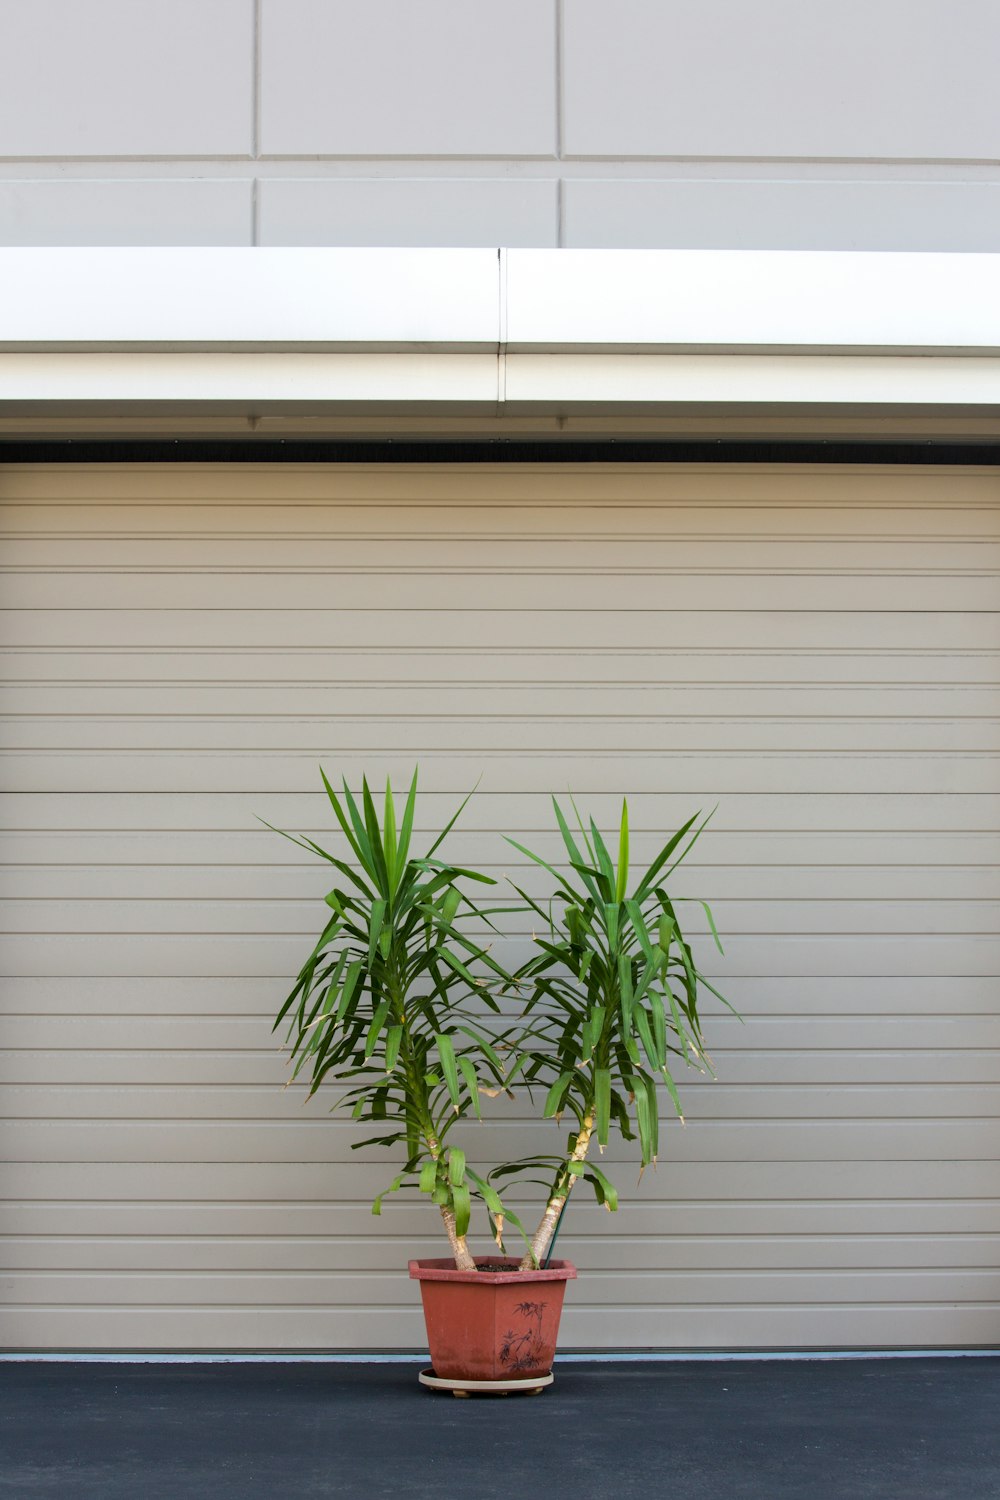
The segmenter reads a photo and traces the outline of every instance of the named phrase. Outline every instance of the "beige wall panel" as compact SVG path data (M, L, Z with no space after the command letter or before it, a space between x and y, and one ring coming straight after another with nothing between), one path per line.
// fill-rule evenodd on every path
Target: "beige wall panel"
M602 615L623 613L612 602L615 588L629 601L626 612L650 611L664 617L671 610L750 610L766 596L771 609L790 613L807 609L834 610L966 612L991 609L995 601L996 575L853 573L847 582L837 574L760 572L753 576L742 574L631 573L621 570L590 574L521 569L436 569L420 577L393 567L386 571L350 572L332 566L325 572L306 564L296 572L225 573L193 568L143 573L70 571L25 575L11 571L5 582L6 605L13 609L66 609L253 610L265 613L292 608L323 609L334 596L340 609L365 614L381 608L397 614L436 608L443 598L452 617L466 611L512 613L540 607Z
M338 652L334 679L328 651L321 648L247 648L239 652L192 646L149 650L120 643L120 649L20 647L2 652L5 681L35 684L56 682L66 687L83 684L186 684L293 683L313 686L335 682L342 692L371 683L386 685L417 682L496 689L509 684L547 687L564 684L566 652L478 650L472 647L422 651L418 646L379 651L346 650ZM666 675L671 683L774 686L852 683L859 685L988 683L991 663L990 651L934 649L888 652L807 649L796 645L781 653L753 648L695 647L688 649L664 648L607 648L573 658L575 684L580 691L592 691L613 679L619 685L658 689ZM41 730L30 720L3 724L4 744L28 743L17 738Z
M255 1346L273 1348L418 1350L427 1344L420 1313L412 1307L341 1307L333 1297L320 1306L186 1307L43 1307L0 1315L0 1339L7 1347L90 1348L227 1351L239 1346L251 1323ZM586 1349L601 1348L612 1320L620 1348L707 1348L870 1347L874 1327L882 1331L882 1342L901 1347L913 1344L915 1305L906 1302L814 1307L777 1304L759 1308L679 1304L605 1310L568 1306L559 1338L564 1346ZM991 1303L930 1303L922 1311L920 1326L926 1346L995 1343L997 1331Z
M246 497L219 504L212 496L172 498L133 494L105 502L115 479L113 472L91 498L70 496L5 506L0 522L0 535L10 538L110 538L135 542L147 537L251 540L258 537L328 539L332 531L355 542L388 537L426 543L428 539L507 542L516 537L535 543L560 539L568 511L574 520L573 538L579 543L603 535L601 509L613 501L623 529L618 539L689 540L715 538L728 543L741 536L758 545L767 540L828 538L855 547L864 538L891 542L899 531L899 509L907 510L906 542L936 539L954 545L968 539L996 539L1000 534L1000 520L989 501L988 480L983 497L963 487L962 502L949 507L947 527L943 527L939 505L925 502L919 487L892 506L853 474L854 499L842 493L833 504L817 504L813 493L771 499L752 508L736 497L730 502L682 492L673 499L667 492L654 504L629 503L605 484L604 493L584 507L578 497L556 505L542 493L517 503L502 500L474 509L459 499L446 506L432 497L418 504L381 501L361 490L353 502ZM352 475L352 482L364 483L365 475Z
M646 1272L652 1252L661 1271L769 1272L796 1270L935 1270L946 1260L951 1269L974 1271L994 1270L1000 1249L1000 1234L967 1235L803 1236L734 1236L730 1238L678 1234L629 1238L591 1236L576 1253L578 1269L606 1273L634 1269ZM0 1245L0 1269L21 1273L27 1265L37 1272L93 1273L126 1272L216 1273L223 1258L227 1268L237 1273L256 1272L265 1261L272 1272L326 1274L343 1253L343 1241L333 1236L216 1237L164 1235L154 1236L121 1236L114 1240L68 1235L59 1239L10 1234ZM351 1244L369 1270L392 1274L398 1270L398 1250L391 1239L361 1235ZM437 1240L414 1226L413 1256L436 1256Z
M927 1121L992 1116L1000 1111L1000 1081L992 1085L935 1085L932 1100L928 1103L925 1085L887 1084L811 1086L783 1083L760 1087L686 1081L682 1076L680 1090L689 1123L720 1120L743 1121L748 1115L777 1120L879 1120L909 1116ZM315 1120L328 1127L328 1105L317 1098L307 1102L300 1087L289 1095L264 1086L194 1087L190 1086L114 1087L91 1084L65 1087L46 1085L7 1086L0 1101L0 1117L20 1121L81 1120L93 1115L103 1121L188 1120L293 1121Z
M1000 720L991 714L990 688L979 685L890 688L805 687L743 688L725 692L688 686L650 690L584 686L574 691L557 688L439 688L441 713L428 712L428 684L391 686L367 693L331 693L328 720L311 711L323 697L312 690L192 687L134 688L116 685L101 689L106 715L123 718L113 729L87 716L96 688L16 685L4 696L9 707L3 751L9 791L43 791L48 783L73 790L84 777L91 786L96 758L65 753L68 736L84 751L98 751L110 785L146 791L167 777L166 767L181 764L186 782L213 790L222 777L229 792L294 789L315 773L316 760L334 757L350 776L361 755L369 762L380 754L372 736L390 692L399 709L394 722L393 774L403 768L405 753L422 763L445 755L461 775L466 769L451 756L480 757L489 765L487 784L494 790L511 788L511 755L529 753L540 769L532 785L544 784L546 759L560 775L559 756L575 755L577 786L594 774L574 747L585 734L591 752L612 752L635 763L668 750L682 761L693 752L719 760L728 753L715 747L721 723L740 726L741 757L787 761L808 756L825 769L832 751L891 753L895 765L903 752L914 752L919 779L919 752L951 751L963 759L1000 749ZM265 720L244 712L256 693L272 716ZM246 750L247 731L259 742L253 754ZM297 719L298 735L282 720ZM741 789L719 783L719 793Z
M0 931L48 936L54 928L59 931L100 932L112 927L116 933L157 934L276 935L315 939L314 920L322 890L314 890L312 901L261 901L216 897L194 902L166 892L158 899L90 900L89 884L81 881L73 898L26 901L11 895L0 913ZM734 939L764 933L774 936L837 936L847 930L859 936L950 934L995 935L1000 929L1000 909L995 901L856 901L840 896L824 901L712 901L716 923ZM692 937L704 937L710 933L704 913L698 908L687 914L685 929ZM530 915L512 916L506 928L512 937L526 937L531 931Z
M326 1119L257 1123L250 1121L214 1121L209 1132L202 1121L10 1121L4 1129L6 1155L11 1162L150 1162L255 1162L268 1153L289 1164L323 1163L347 1169L359 1160L352 1148L372 1132ZM843 1162L878 1161L990 1160L1000 1156L1000 1121L960 1120L850 1120L718 1121L694 1119L685 1126L665 1130L664 1154L672 1163L813 1162L834 1154ZM538 1131L533 1122L485 1125L475 1133L476 1149L489 1159L527 1156L537 1143ZM609 1146L601 1159L613 1166L632 1162L630 1148L623 1143Z
M0 868L0 896L19 899L75 899L86 893L87 900L164 900L266 902L270 911L280 910L276 903L316 902L331 884L316 867L251 864L224 867L217 864L129 865L106 863L27 865L14 862ZM821 865L733 866L700 863L673 877L673 888L680 897L696 897L704 890L712 893L716 912L721 901L839 902L846 887L864 912L877 911L880 902L934 900L940 913L948 910L940 903L1000 899L1000 870L968 866L868 866L845 865L832 870ZM500 858L475 859L475 867L502 881L509 862L495 843L483 840L482 851ZM546 893L546 875L540 871L519 881L522 889L536 898ZM644 861L645 852L637 840L634 848L637 865ZM64 857L79 852L65 844L58 851ZM101 854L95 848L91 859L98 860ZM14 849L15 835L6 840Z
M4 465L4 489L12 504L69 504L89 509L94 502L146 506L211 503L236 505L242 513L248 505L304 502L337 512L375 503L397 504L412 512L440 505L459 506L463 526L475 524L465 513L472 502L492 517L497 506L528 511L539 505L566 506L577 512L592 506L639 504L647 513L680 503L734 506L746 512L790 506L824 511L875 507L932 508L946 533L951 510L996 506L997 476L994 468L903 467L840 464L773 466L731 464L665 467L659 464L503 465L461 464L377 467L346 464L247 464L67 465Z
M955 755L855 751L854 756L757 754L733 751L671 753L668 728L657 746L646 745L631 751L623 747L640 736L621 722L605 736L606 726L597 726L594 753L584 756L574 749L574 740L586 733L589 721L542 720L539 730L548 727L555 745L540 755L527 746L490 747L490 721L477 729L478 746L467 746L457 734L453 756L440 741L449 739L443 724L436 744L428 747L429 732L403 734L400 721L380 716L363 726L364 733L342 739L361 739L368 748L388 733L409 743L386 767L375 750L348 743L334 760L351 780L360 779L362 763L379 782L390 769L396 784L408 785L415 764L427 770L434 759L454 773L457 786L472 788L480 778L509 798L544 787L592 798L623 765L634 792L655 794L671 773L692 801L686 816L718 798L736 801L743 786L756 793L801 796L817 793L942 795L952 792L989 797L997 782L997 754L985 752ZM201 756L194 752L105 755L49 752L4 757L13 794L98 792L168 796L172 779L179 794L206 791L238 800L247 806L247 821L261 817L270 800L305 786L315 777L317 760L334 761L329 750L291 761L279 755L249 753L234 746L230 752ZM728 723L736 731L739 717L719 724Z
M118 793L99 791L87 794L48 791L42 794L10 794L0 797L0 830L137 830L244 831L255 825L264 804L273 824L321 838L330 834L329 823L320 823L316 792L268 792L262 805L260 795L205 793ZM766 836L773 830L831 832L848 825L858 831L877 829L890 833L912 832L969 834L1000 829L1000 795L941 791L937 793L884 792L827 794L749 793L726 797L726 821L730 831ZM526 834L552 825L549 793L517 795L480 792L463 820L467 828L496 836L497 831ZM713 807L718 793L701 761L700 783L683 792L665 791L660 797L633 796L629 799L632 822L641 831L646 818L650 826L677 827L699 806ZM570 768L564 772L564 785L588 794L588 805L598 822L610 822L620 815L620 797L582 786ZM422 801L429 826L439 814L444 822L455 811L456 795L426 792ZM422 762L421 779L427 784L439 768L432 759ZM388 767L402 777L412 773L413 757ZM381 774L386 764L373 754L366 762ZM669 783L672 762L663 757L663 780ZM609 759L609 774L621 764Z
M735 1234L760 1246L777 1236L803 1237L821 1246L833 1265L844 1264L839 1251L844 1240L859 1240L876 1254L882 1242L934 1241L944 1205L949 1219L948 1245L968 1237L987 1239L1000 1232L1000 1205L989 1199L942 1200L926 1196L915 1199L892 1198L881 1204L869 1199L685 1202L673 1203L665 1219L662 1203L644 1195L619 1208L623 1220L610 1236L604 1211L581 1201L576 1208L579 1258L596 1255L603 1246L625 1257L641 1257L643 1246L701 1237L718 1246ZM122 1241L194 1246L294 1243L306 1254L315 1242L327 1247L326 1266L331 1268L352 1256L358 1241L370 1248L373 1228L367 1203L287 1202L162 1201L139 1199L118 1202L20 1200L7 1206L5 1219L11 1239L44 1238L51 1249L54 1236L84 1236L113 1257ZM422 1205L386 1202L378 1245L398 1268L399 1237L414 1245L435 1242ZM214 1265L228 1264L228 1255L219 1254Z
M268 1016L156 1015L108 1016L97 1012L91 1015L7 1015L3 1021L4 1045L12 1049L47 1047L145 1051L172 1050L272 1050L271 1021ZM712 1014L713 1055L759 1051L768 1055L801 1051L948 1050L954 1028L950 1012L939 1016L840 1016L799 1018L793 1015L746 1016L741 1020L726 1014ZM963 1038L971 1048L1000 1050L1000 1016L963 1016ZM335 1128L349 1130L342 1121Z
M5 980L6 1011L10 1015L61 1015L158 1016L183 1015L263 1017L269 1020L274 1015L275 980L264 977L181 977L145 976L139 986L132 977L76 977L70 989L56 976L14 977ZM930 975L881 977L877 987L843 986L842 976L769 976L740 978L740 1006L743 1017L768 1016L799 1017L896 1016L941 1015L941 984ZM995 977L951 977L948 988L951 1014L996 1016L997 1010ZM724 1089L724 1079L712 1084L713 1095ZM709 996L706 1014L716 1014Z
M486 769L453 853L501 874L518 866L499 834L518 831L545 855L556 855L547 791L571 785L604 822L629 791L637 858L699 805L722 805L678 891L712 897L728 951L707 964L747 1018L743 1026L709 1005L705 1024L720 1080L680 1079L689 1125L665 1130L666 1157L611 1223L590 1204L574 1205L572 1253L585 1271L567 1306L567 1347L985 1344L1000 1338L998 1244L1000 881L1000 617L997 587L1000 483L996 471L831 468L400 468L59 466L0 469L4 583L0 918L7 983L0 1074L7 1160L0 1337L19 1348L418 1348L424 1336L402 1263L438 1247L420 1204L393 1203L376 1229L368 1201L392 1172L349 1151L359 1132L292 1088L269 1021L302 957L326 880L254 816L329 839L314 766L402 778L420 759L428 829ZM523 1150L536 1133L509 1109L477 1134L484 1154Z
M842 586L837 609L823 609L810 599L789 619L789 611L776 609L768 586L762 583L755 610L731 605L722 611L681 609L672 597L669 609L596 613L584 608L553 613L529 608L522 612L465 610L459 614L441 609L437 588L428 608L407 615L405 637L396 614L342 610L335 591L331 607L277 610L176 608L106 609L103 600L87 611L61 606L58 615L41 608L18 610L7 600L6 638L12 648L63 649L69 641L83 647L133 647L177 650L230 647L276 649L305 646L325 653L408 649L453 651L459 640L468 647L524 655L540 642L549 650L604 653L671 649L786 650L1000 650L1000 622L993 611L937 613L925 604L898 614L885 607L863 608Z
M778 897L791 892L763 887L759 882L792 881L799 896L811 893L799 880L835 881L834 895L843 895L845 881L857 896L904 892L900 882L933 882L936 895L994 895L998 869L985 863L994 834L982 831L788 831L780 832L723 830L717 822L707 829L684 871L683 887L720 891L719 878L754 882L753 888ZM32 895L32 881L42 882L46 894L61 894L50 882L71 881L76 892L82 866L88 871L88 889L102 895L101 882L137 881L128 894L142 895L142 881L158 870L169 881L178 870L213 883L202 891L193 886L191 894L248 896L255 899L291 892L285 882L295 882L295 894L322 892L327 888L321 868L289 844L277 845L270 831L159 830L6 830L1 846L0 880L16 881L19 894ZM449 845L460 863L479 863L499 876L508 868L507 851L495 831L480 834L453 832ZM533 848L552 862L559 863L558 835L540 827L532 832ZM639 833L634 841L637 859L651 858L656 848L654 835ZM936 882L976 881L981 877L987 884L964 891L942 889ZM219 886L218 866L226 867L225 886ZM329 828L315 828L317 839L329 834ZM500 864L495 861L498 848L504 850ZM245 891L238 882L252 882Z
M338 1301L332 1279L327 1299L321 1306L256 1305L227 1308L212 1305L156 1307L101 1306L41 1307L0 1314L0 1339L7 1347L92 1348L226 1351L240 1346L250 1324L255 1348L418 1350L427 1345L420 1312L413 1307L344 1307ZM900 1302L806 1307L800 1304L776 1303L761 1307L670 1304L593 1309L568 1305L559 1338L564 1348L595 1349L605 1345L609 1321L617 1333L616 1348L706 1348L871 1347L874 1328L885 1345L913 1347L915 1326L922 1332L921 1346L988 1345L996 1342L995 1303L926 1303L917 1323L914 1303Z
M802 1270L746 1273L658 1271L655 1276L610 1274L593 1270L573 1288L576 1309L646 1307L667 1302L691 1305L783 1303L811 1305L822 1299L832 1304L927 1303L941 1300L943 1294L956 1302L980 1305L996 1294L998 1272L978 1269L924 1271L896 1268L887 1271L875 1270L814 1273ZM413 1288L395 1272L226 1272L201 1273L81 1272L72 1276L58 1271L21 1273L33 1305L106 1306L112 1295L117 1306L202 1306L208 1309L321 1306L333 1297L344 1307L396 1308L411 1314Z
M392 576L439 574L516 574L524 585L525 575L540 575L548 581L553 574L604 576L624 573L640 576L779 574L909 575L915 572L995 574L1000 564L1000 539L974 537L956 541L934 537L892 539L867 537L845 542L827 537L732 540L728 537L582 538L575 534L561 538L532 538L526 555L525 539L407 536L405 551L391 568ZM287 536L283 534L246 539L195 534L198 542L198 573L347 574L353 578L385 573L385 536L371 541L338 535ZM191 538L158 535L138 540L111 536L8 538L4 549L5 567L13 572L47 569L57 573L174 573L192 570ZM303 540L310 541L307 559L303 555Z
M290 843L275 844L275 835L264 827L251 830L162 829L142 830L9 829L0 848L3 866L41 865L41 879L56 868L99 867L98 873L113 878L116 866L184 866L190 869L223 865L234 872L259 870L275 878L312 880L311 891L323 886L323 876L318 866ZM770 873L811 867L826 873L841 866L877 872L880 867L903 869L915 875L913 856L919 854L928 871L984 866L982 854L990 848L991 831L861 831L855 830L757 831L722 829L717 820L709 825L682 871L686 881L701 879L697 872L708 868ZM449 845L461 863L504 851L500 867L494 858L483 858L483 864L506 869L507 844L498 844L498 831L466 832L453 830ZM559 864L558 834L541 826L531 832L534 849ZM640 830L634 838L638 858L655 853L656 832ZM426 837L428 829L421 818L416 835ZM330 834L330 828L315 827L316 837ZM995 867L986 865L988 879Z
M894 1196L942 1199L991 1196L995 1191L995 1165L988 1161L834 1161L815 1162L664 1162L659 1166L657 1186L671 1212L675 1199L745 1200L880 1199ZM5 1171L12 1197L45 1201L54 1195L70 1198L85 1176L94 1198L114 1201L247 1199L280 1202L329 1199L333 1173L328 1165L269 1160L263 1163L132 1163L106 1162L88 1165L85 1175L77 1163L12 1163ZM386 1170L364 1164L357 1157L336 1171L339 1201L367 1207L373 1195L388 1181Z
M253 1085L282 1088L288 1071L278 1051L258 1052L232 1051L225 1054L223 1067L216 1051L191 1049L171 1052L86 1049L30 1050L11 1051L0 1059L0 1083L52 1085L77 1083L83 1070L94 1085L123 1086L199 1085L217 1087ZM958 1047L941 1051L825 1051L811 1050L793 1057L772 1053L730 1052L715 1046L711 1052L717 1068L733 1085L776 1088L793 1079L798 1085L882 1085L888 1076L896 1083L919 1086L929 1098L940 1085L991 1084L1000 1083L1000 1058L995 1054ZM950 994L950 984L940 987Z
M8 973L60 975L68 979L102 970L109 975L134 976L172 974L212 977L268 975L274 979L279 1000L302 964L302 939L270 934L234 935L81 932L8 936L0 940L0 963ZM732 989L735 980L767 972L778 975L871 978L901 974L917 976L994 975L1000 958L1000 938L975 934L956 939L947 935L756 935L734 938L724 963L706 964L710 977ZM532 950L528 940L513 938L505 948L506 960L513 965L526 962Z

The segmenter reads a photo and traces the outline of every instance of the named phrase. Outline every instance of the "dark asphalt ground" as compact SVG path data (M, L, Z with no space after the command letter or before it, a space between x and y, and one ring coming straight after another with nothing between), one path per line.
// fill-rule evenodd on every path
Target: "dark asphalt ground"
M1000 1500L1000 1356L809 1362L556 1364L556 1384L541 1396L459 1400L425 1391L416 1384L417 1365L311 1364L153 1365L73 1363L0 1364L0 1495L15 1500L306 1500L317 1496L361 1500L509 1500L870 1500Z

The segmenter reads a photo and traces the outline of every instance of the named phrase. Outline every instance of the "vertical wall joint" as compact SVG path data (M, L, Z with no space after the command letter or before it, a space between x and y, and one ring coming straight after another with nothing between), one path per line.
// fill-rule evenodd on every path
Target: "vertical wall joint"
M497 362L497 395L498 415L502 415L506 397L506 366L507 344L508 302L508 250L502 247L497 250L498 284L498 339Z

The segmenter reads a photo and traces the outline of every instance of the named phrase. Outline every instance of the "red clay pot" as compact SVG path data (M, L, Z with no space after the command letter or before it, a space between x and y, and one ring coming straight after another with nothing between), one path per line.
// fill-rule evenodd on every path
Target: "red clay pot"
M518 1260L493 1256L477 1258L477 1264L502 1265L504 1270L458 1271L450 1259L425 1259L409 1261L409 1275L420 1282L432 1366L436 1377L449 1380L527 1380L551 1372L567 1280L576 1279L576 1269L569 1261L551 1261L546 1269L518 1272Z

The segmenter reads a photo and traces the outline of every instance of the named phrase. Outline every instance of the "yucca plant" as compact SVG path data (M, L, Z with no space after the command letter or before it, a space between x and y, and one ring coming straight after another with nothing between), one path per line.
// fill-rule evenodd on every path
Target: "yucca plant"
M480 1115L480 1089L502 1089L506 1070L483 1017L483 1009L501 1015L489 983L510 984L510 977L480 942L463 930L465 917L490 927L490 912L479 910L460 888L460 880L493 886L490 876L434 858L469 799L465 800L422 858L409 855L418 783L415 772L398 829L392 788L387 779L381 822L366 779L359 804L344 781L341 797L321 771L328 798L354 860L343 860L306 837L283 834L329 863L342 879L324 898L332 912L274 1024L288 1020L294 1079L305 1069L310 1076L310 1096L325 1082L344 1087L336 1103L349 1108L355 1120L374 1122L382 1132L358 1144L405 1148L405 1166L372 1205L378 1215L384 1195L413 1183L439 1207L458 1270L476 1269L467 1243L472 1197L483 1199L499 1240L503 1209L496 1189L467 1164L464 1151L449 1140L454 1126L468 1114Z
M595 1135L602 1151L613 1128L627 1141L639 1137L642 1170L657 1159L660 1112L659 1081L682 1119L681 1105L671 1068L675 1060L711 1072L698 1013L699 987L704 987L732 1009L698 967L665 884L695 843L709 819L696 814L668 840L648 868L630 885L628 807L623 803L615 863L593 819L587 830L573 805L581 836L578 843L558 802L552 803L570 864L566 874L522 845L509 841L556 881L552 897L545 906L517 887L518 893L545 925L534 937L538 952L518 971L516 982L528 987L518 1054L507 1077L519 1074L527 1083L551 1081L544 1104L545 1117L572 1116L575 1125L562 1154L535 1156L500 1166L491 1175L497 1180L543 1172L548 1191L545 1210L522 1263L524 1269L545 1262L570 1193L579 1177L588 1180L607 1210L617 1209L617 1189L588 1155ZM700 901L719 952L722 947L709 906Z

